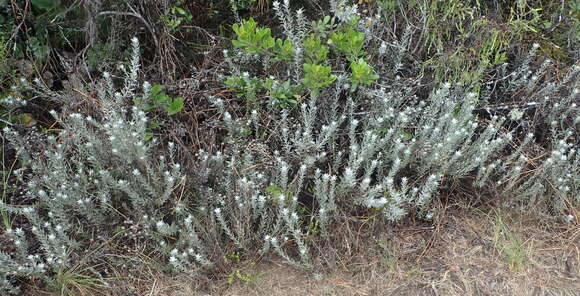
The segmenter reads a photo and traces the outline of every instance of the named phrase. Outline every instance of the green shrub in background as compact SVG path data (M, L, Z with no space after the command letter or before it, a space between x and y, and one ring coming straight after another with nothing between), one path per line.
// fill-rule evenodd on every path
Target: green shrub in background
M143 104L143 111L149 111L156 108L160 108L167 112L168 115L175 115L183 109L184 99L180 97L176 98L170 98L167 94L163 92L163 85L154 85L149 89L149 93L144 97L149 99L151 103L147 104L143 103L141 99L135 99L134 102L136 105Z
M302 83L302 89L307 88L316 93L320 88L328 87L336 80L337 76L333 74L331 66L320 64L326 61L330 52L329 47L325 43L331 46L339 54L344 55L350 62L352 91L356 90L357 86L361 84L368 85L379 78L372 68L363 58L364 54L363 47L365 34L352 28L353 19L345 24L339 29L329 34L331 28L321 24L335 23L327 17L316 23L320 33L310 32L306 39L301 35L302 40L294 40L302 44L294 44L291 40L296 38L293 33L285 39L277 39L271 36L271 32L269 28L258 27L254 19L244 20L241 25L234 24L233 29L237 36L232 42L234 47L243 49L248 53L264 57L273 61L271 62L283 61L287 63L299 61L305 61L302 65L302 69L295 69L296 73L304 72L304 77L298 80ZM240 95L253 98L255 93L265 86L269 89L275 80L268 78L269 82L244 75L238 75L227 77L225 84ZM302 28L306 24L295 24L301 28L295 32L304 35ZM328 33L329 38L324 42L324 38ZM291 23L284 27L291 27ZM295 94L301 97L303 94ZM303 18L299 15L298 20ZM281 11L278 7L277 11Z
M177 30L181 24L192 21L193 17L188 11L181 7L183 3L180 1L176 1L171 7L168 14L161 16L161 18L167 27L173 32Z

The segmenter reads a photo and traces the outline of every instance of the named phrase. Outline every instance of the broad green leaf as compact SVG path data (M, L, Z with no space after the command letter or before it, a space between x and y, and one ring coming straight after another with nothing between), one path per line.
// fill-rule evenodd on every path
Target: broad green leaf
M144 138L145 141L150 141L153 137L153 132L146 132Z
M150 122L148 128L153 129L160 127L160 123L157 121L154 120Z
M158 85L158 84L151 87L150 92L151 95L154 96L158 94L163 91L164 87L162 85Z
M277 56L278 60L291 60L294 54L293 46L291 42L288 40L277 39L274 47L274 51Z
M276 185L271 185L265 188L265 192L271 196L271 197L276 198L280 197L282 195L282 191L280 187Z
M152 101L156 103L168 103L172 100L171 99L167 94L163 93L160 93L152 97Z
M179 112L183 109L184 103L184 99L180 97L179 98L175 98L172 102L165 107L165 109L168 113L168 115L173 115Z
M34 126L37 122L30 113L25 113L21 115L20 116L20 122L24 125L28 127Z

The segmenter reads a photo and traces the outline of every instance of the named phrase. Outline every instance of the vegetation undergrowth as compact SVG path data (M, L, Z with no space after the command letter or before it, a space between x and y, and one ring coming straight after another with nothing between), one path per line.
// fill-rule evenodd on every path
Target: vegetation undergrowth
M494 1L360 1L333 0L318 6L318 12L310 15L286 0L281 3L264 1L229 1L231 36L192 24L198 16L183 0L147 7L130 0L124 6L104 1L86 6L49 1L13 1L13 9L33 12L33 20L2 19L14 32L0 34L0 55L20 62L31 71L1 69L3 92L1 101L3 194L0 200L0 292L18 293L22 282L35 282L63 295L88 294L104 289L114 278L112 270L136 270L145 266L169 273L198 274L231 268L233 257L274 255L299 268L320 269L320 258L338 256L350 223L393 225L409 218L428 224L438 224L440 196L462 195L458 188L469 188L472 196L493 196L496 205L556 217L563 223L576 223L580 202L579 73L577 44L578 8L521 0L500 4ZM521 243L500 219L495 222L496 247L515 271L523 268L527 259ZM228 282L257 280L235 269L227 271ZM78 37L67 15L85 24L86 41ZM190 54L175 47L194 47L205 38L205 51ZM384 264L392 267L395 251L385 247ZM202 63L178 72L178 68L202 55ZM63 44L49 44L50 37L60 34ZM140 38L125 33L144 28ZM223 8L208 7L207 11L226 14ZM59 65L51 65L52 55L60 56ZM73 57L63 57L69 49L78 53ZM266 25L264 13L276 19ZM32 21L35 30L20 29ZM102 36L110 30L121 37ZM63 24L54 28L48 18ZM173 84L185 72L189 77ZM160 82L148 83L146 75ZM311 0L300 4L316 7Z

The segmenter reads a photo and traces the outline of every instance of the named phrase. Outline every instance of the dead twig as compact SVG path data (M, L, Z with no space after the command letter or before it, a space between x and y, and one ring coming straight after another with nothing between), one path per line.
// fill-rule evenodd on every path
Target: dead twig
M135 17L142 21L145 26L149 31L152 36L153 39L156 47L158 47L159 43L157 37L153 28L141 15L135 12L127 12L107 11L102 11L97 14L97 17L102 16L112 15L119 16L130 16Z

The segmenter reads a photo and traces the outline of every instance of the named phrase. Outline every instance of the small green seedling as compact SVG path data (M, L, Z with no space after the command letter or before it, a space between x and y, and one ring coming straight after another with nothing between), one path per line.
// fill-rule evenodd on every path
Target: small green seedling
M231 285L236 281L238 280L245 284L246 284L261 280L260 276L246 274L242 272L238 269L237 269L233 271L228 275L226 283L229 285Z
M184 100L182 97L174 98L169 97L163 90L163 85L154 85L149 92L149 102L143 102L142 99L136 99L134 104L139 104L144 103L143 110L148 111L158 108L162 109L166 111L168 115L174 115L182 111L184 104Z
M276 185L271 185L265 188L265 193L272 198L272 200L276 203L284 202L288 202L292 200L293 199L293 195L289 192L284 192L281 187L280 187Z

